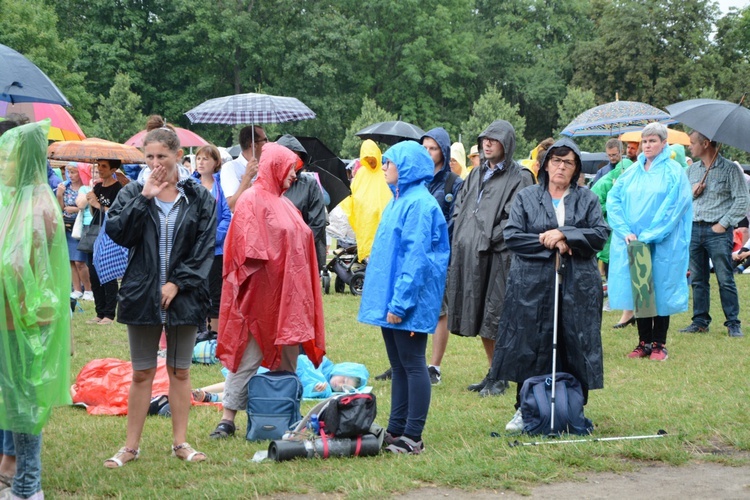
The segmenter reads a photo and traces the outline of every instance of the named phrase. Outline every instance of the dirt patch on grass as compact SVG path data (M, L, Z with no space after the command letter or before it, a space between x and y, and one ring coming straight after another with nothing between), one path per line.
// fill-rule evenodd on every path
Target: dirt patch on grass
M677 467L665 465L650 465L633 472L619 474L611 473L600 473L582 474L579 481L557 483L532 487L530 496L525 496L506 490L480 490L471 492L446 488L423 488L395 497L406 499L468 498L475 499L494 499L500 496L507 498L553 498L557 500L572 499L607 499L622 498L637 499L698 498L750 498L750 466L733 467L707 462L692 462L687 465Z

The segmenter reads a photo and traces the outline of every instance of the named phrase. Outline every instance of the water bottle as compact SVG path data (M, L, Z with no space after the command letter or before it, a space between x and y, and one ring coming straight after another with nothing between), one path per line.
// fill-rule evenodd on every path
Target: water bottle
M320 427L319 424L318 415L313 413L310 417L309 423L308 427L312 430L313 433L317 435L319 432Z

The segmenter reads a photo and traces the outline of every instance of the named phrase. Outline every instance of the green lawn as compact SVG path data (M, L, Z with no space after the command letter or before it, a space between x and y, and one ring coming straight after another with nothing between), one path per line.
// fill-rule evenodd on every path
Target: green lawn
M590 471L626 471L653 460L678 466L692 460L710 460L732 465L747 463L747 454L734 454L738 450L750 450L750 395L748 389L750 367L750 316L744 299L742 317L748 338L731 340L726 334L714 279L712 310L715 320L708 335L675 333L690 322L689 312L673 317L668 340L669 360L661 363L624 358L637 342L636 329L612 330L620 312L605 312L603 323L605 389L592 392L586 415L595 422L597 437L655 434L661 428L670 433L665 439L510 448L507 442L514 437L491 438L490 431L504 432L504 426L513 414L514 388L502 397L483 399L465 390L466 385L480 380L488 369L479 340L451 337L443 364L443 383L433 389L431 407L424 436L427 450L423 455L259 463L250 462L254 453L268 445L244 441L245 414L238 415L238 437L221 441L207 439L221 415L214 407L197 407L192 409L188 439L196 448L207 453L210 460L201 464L187 464L170 457L171 433L170 420L156 416L147 419L139 460L115 471L106 469L101 464L124 444L126 418L89 416L81 407L59 408L44 431L43 486L48 497L84 497L170 498L188 495L215 498L327 493L350 496L379 497L428 485L466 490L486 489L528 492L532 485L573 479L576 473ZM388 366L379 330L355 322L359 298L341 294L325 296L328 355L332 360L364 362L374 377ZM105 327L83 323L93 316L93 303L84 303L85 312L74 314L75 355L72 359L71 382L86 362L97 357L128 358L127 336L122 324ZM378 423L386 427L390 394L390 383L372 382L379 401ZM218 367L194 366L191 373L194 387L211 384L220 378ZM737 279L741 297L750 295L750 276ZM305 402L303 412L312 405Z

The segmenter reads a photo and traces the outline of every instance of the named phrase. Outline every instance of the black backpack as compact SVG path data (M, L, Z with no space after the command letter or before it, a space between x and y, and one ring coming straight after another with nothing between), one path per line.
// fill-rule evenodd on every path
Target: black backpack
M524 424L523 432L532 435L568 432L572 434L583 435L591 434L594 428L592 421L584 416L583 401L583 394L580 383L572 374L557 372L555 379L555 416L554 429L550 430L551 412L551 397L552 379L551 374L532 377L524 381L520 395L521 411Z
M328 437L341 438L354 438L368 433L376 417L377 412L375 395L371 393L355 393L351 394L344 394L330 398L318 415L321 433L325 433Z
M246 439L252 441L271 440L280 439L295 423L301 419L300 406L303 390L302 384L296 374L285 371L274 371L255 375L248 381L248 423Z

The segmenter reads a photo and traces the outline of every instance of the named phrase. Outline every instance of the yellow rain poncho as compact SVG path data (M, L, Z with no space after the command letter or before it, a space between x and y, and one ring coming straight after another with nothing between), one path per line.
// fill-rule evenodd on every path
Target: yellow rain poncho
M461 179L465 179L468 174L468 171L466 165L466 158L467 158L463 144L459 142L456 142L451 145L451 160L455 160L460 167L460 172L453 172L460 176ZM451 166L453 171L452 164Z
M351 184L352 194L341 202L342 209L347 216L350 224L356 236L358 248L358 258L360 262L369 256L382 213L388 203L392 199L393 195L385 180L381 161L382 153L374 141L368 139L363 142L360 152L360 158L361 166L357 172Z
M70 270L65 231L59 205L47 183L46 166L47 137L50 121L46 120L12 128L0 138L0 303L0 428L26 434L38 434L49 419L52 407L70 403L69 385L70 335Z

